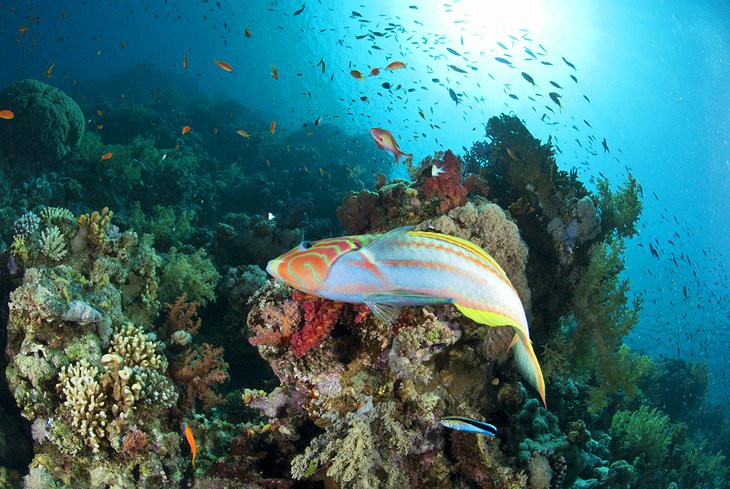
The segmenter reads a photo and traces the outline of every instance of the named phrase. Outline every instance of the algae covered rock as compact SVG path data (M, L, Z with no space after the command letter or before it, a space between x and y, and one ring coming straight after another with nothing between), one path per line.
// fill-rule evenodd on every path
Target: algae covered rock
M28 79L17 82L0 91L0 106L13 110L15 117L11 124L3 124L0 128L0 153L9 164L16 166L29 166L52 165L68 154L80 141L84 133L84 116L77 103L61 90L35 80Z

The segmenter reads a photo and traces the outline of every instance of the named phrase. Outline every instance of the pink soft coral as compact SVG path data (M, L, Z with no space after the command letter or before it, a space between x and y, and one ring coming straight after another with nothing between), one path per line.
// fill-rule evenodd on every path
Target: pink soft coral
M334 327L339 317L344 304L311 296L295 291L292 295L292 299L298 303L303 311L304 317L304 325L302 329L293 334L290 342L289 349L297 358L301 358L311 349L318 346L327 338Z

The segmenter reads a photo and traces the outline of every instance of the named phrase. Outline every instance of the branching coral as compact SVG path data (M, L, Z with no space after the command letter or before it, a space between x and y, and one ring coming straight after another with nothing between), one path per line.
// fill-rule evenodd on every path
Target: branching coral
M67 410L71 420L71 424L76 430L86 445L90 446L94 452L99 452L100 442L106 435L105 431L107 418L106 409L106 394L97 378L99 373L97 368L82 360L78 363L69 367L63 367L60 372L57 387L62 393L64 406Z
M131 367L137 367L146 368L162 372L166 371L167 365L167 360L159 351L159 344L151 339L145 334L143 329L130 323L127 323L121 327L112 339L109 353L119 355L122 359L124 364Z
M65 239L57 225L53 225L41 231L39 239L40 249L41 253L51 260L54 261L59 261L67 254Z

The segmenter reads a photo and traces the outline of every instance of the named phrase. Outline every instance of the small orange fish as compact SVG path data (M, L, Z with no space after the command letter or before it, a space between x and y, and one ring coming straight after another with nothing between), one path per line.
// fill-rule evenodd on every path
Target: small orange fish
M50 80L52 73L52 72L55 66L55 60L46 71L46 75Z
M236 131L239 135L245 138L249 138L250 137L249 133L242 129L240 129Z
M195 469L195 460L197 452L195 440L193 434L188 425L185 425L185 435L190 447L192 456L192 461L191 461L193 469Z
M0 110L0 119L10 120L14 118L14 113L10 110L5 109L7 110Z
M97 124L96 128L98 129L96 130L101 130L103 129L103 125L101 124Z
M278 80L279 76L278 75L278 70L275 65L272 65L271 69L272 71L271 76L276 80Z
M103 112L101 110L97 110L97 114L100 118L101 117L103 116Z
M392 153L395 157L396 164L398 164L400 157L404 157L410 159L414 158L412 154L408 154L401 151L391 132L387 130L379 128L370 128L370 134L372 138L376 143L379 148L384 149Z
M21 37L23 37L26 32L27 31L31 28L27 26L20 26L18 30Z
M189 125L186 125L182 128L181 133L183 135L184 135L188 133L191 129Z
M251 33L247 26L244 31L244 34L246 38L250 38L251 37Z
M212 62L222 69L230 73L231 71L232 73L233 69L231 65L225 62L215 60Z
M186 54L184 54L183 59L183 68L186 70L188 66L188 58Z
M352 77L357 79L362 80L365 78L358 70L351 70L350 73Z
M406 66L403 62L397 61L393 61L395 62L392 62L386 66L386 70L393 71L399 69L407 68L406 67Z
M100 161L104 161L108 160L112 158L113 154L112 152L109 152L104 154L100 157Z
M371 69L370 76L376 76L380 73L380 69L376 67Z
M120 42L120 47L121 49L125 49L126 47L126 46L125 42L121 41L123 42Z
M219 131L217 127L214 127L213 130L214 135L218 134Z
M270 133L273 135L275 131L276 125L276 121L272 121L270 125Z

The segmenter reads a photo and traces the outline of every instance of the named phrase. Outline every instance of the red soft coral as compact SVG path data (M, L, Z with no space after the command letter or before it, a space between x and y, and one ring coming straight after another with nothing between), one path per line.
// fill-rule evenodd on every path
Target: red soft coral
M294 301L298 302L304 314L304 324L302 329L292 335L289 349L297 358L301 358L311 349L318 346L327 338L337 322L344 304L342 303L314 297L296 291L291 295Z
M462 183L461 166L461 159L449 150L431 159L428 163L435 166L444 172L437 176L427 176L419 188L420 193L428 200L436 198L440 199L439 209L440 213L444 214L454 208L464 206L467 200L468 190ZM437 160L438 156L441 156L441 161ZM430 172L430 165L426 168Z

